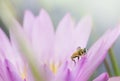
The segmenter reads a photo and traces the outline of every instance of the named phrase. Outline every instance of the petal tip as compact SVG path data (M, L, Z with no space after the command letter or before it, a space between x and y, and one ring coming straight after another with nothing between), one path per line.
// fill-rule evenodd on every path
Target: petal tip
M46 10L42 8L40 11L40 15L48 15L47 11Z
M25 10L25 11L24 15L27 16L31 16L32 15L33 17L33 13L29 10Z
M67 13L63 18L63 19L67 19L71 20L72 18L70 13Z

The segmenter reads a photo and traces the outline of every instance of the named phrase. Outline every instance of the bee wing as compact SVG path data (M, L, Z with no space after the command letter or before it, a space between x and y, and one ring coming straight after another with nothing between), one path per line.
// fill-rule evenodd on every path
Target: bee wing
M77 47L77 50L80 50L81 48L82 47Z

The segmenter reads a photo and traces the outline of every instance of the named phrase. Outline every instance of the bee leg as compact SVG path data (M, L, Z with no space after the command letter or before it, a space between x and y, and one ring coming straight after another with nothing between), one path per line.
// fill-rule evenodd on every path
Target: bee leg
M75 62L77 61L73 60L75 64L77 63Z
M85 55L86 55L86 53L82 54Z
M72 57L72 62L73 60L76 65L76 62L75 61Z
M78 59L79 61L79 56L77 57Z

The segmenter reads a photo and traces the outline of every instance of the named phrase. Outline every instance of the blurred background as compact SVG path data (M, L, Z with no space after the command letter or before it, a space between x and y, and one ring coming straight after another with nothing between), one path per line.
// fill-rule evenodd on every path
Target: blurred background
M49 14L50 15L53 22L55 28L56 28L59 22L63 17L66 13L70 13L71 14L73 19L77 22L84 16L89 15L91 15L93 19L93 27L89 42L87 48L88 48L104 33L107 29L112 28L120 24L120 4L119 6L120 0L5 0L7 5L11 5L10 8L13 13L15 12L16 13L15 17L16 16L21 24L24 16L24 11L27 10L31 10L36 16L39 13L41 8L44 8ZM119 60L120 54L120 38L119 38L113 47L116 58L116 59L118 62L119 68L120 66L120 58ZM96 72L95 71L96 76L101 73L105 71L104 62ZM7 31L4 25L0 19L0 27L2 27L6 32L7 34ZM2 11L1 9L0 12ZM109 63L109 60L108 61ZM110 65L111 67L111 64Z

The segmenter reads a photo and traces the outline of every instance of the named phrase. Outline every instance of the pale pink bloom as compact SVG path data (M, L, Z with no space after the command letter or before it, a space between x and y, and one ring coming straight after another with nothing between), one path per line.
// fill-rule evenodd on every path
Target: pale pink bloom
M92 24L91 17L89 16L87 16L80 21L76 26L76 24L72 19L70 15L71 14L67 14L60 22L57 28L57 30L54 30L54 28L50 18L46 11L42 10L41 11L40 13L36 18L30 11L26 11L24 19L23 28L28 37L31 42L33 48L36 53L35 55L38 62L38 64L42 65L43 64L44 69L47 71L45 75L46 78L45 79L46 81L50 80L61 81L87 81L96 69L102 62L106 56L108 50L112 45L118 37L120 33L120 26L117 27L108 31L88 50L87 55L82 58L78 61L76 65L75 65L73 61L71 61L71 56L76 49L76 48L80 46L80 47L85 48L87 44L88 40L91 30ZM108 77L105 78L108 79Z
M36 17L29 11L26 11L24 18L23 27L20 31L24 32L20 34L25 35L29 42L31 47L35 53L34 56L36 57L36 61L40 69L39 70L44 81L87 81L102 62L106 56L108 50L112 45L118 37L120 33L120 26L117 27L106 32L102 37L98 39L96 43L94 43L88 51L86 55L79 59L76 64L70 58L73 53L76 49L78 47L84 48L86 47L91 30L92 25L91 24L91 17L87 16L84 18L76 25L76 23L72 20L70 15L68 14L61 20L57 28L57 30L54 30L54 28L50 18L46 11L42 10L41 10L40 14ZM0 37L1 41L0 45L0 51L2 56L0 56L2 58L1 62L6 64L3 65L10 65L9 67L11 68L12 72L8 74L2 74L2 70L3 71L7 72L4 70L4 66L0 68L0 76L2 76L0 79L5 78L10 76L10 79L6 79L5 81L34 81L30 72L28 66L26 66L26 61L22 58L21 53L18 49L19 48L15 41L15 39L11 33L10 37L13 38L8 41L8 40L4 33L1 30ZM107 80L108 78L106 73L101 75L97 78L94 80L98 79L102 81ZM6 52L6 49L10 51L12 50L12 52ZM2 39L1 36L5 36ZM4 38L3 42L1 40ZM19 59L15 58L18 57ZM15 69L12 68L14 67Z

